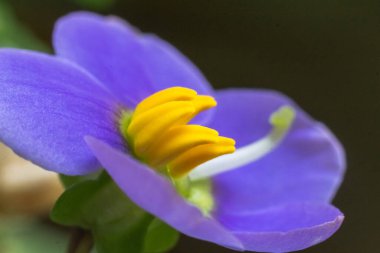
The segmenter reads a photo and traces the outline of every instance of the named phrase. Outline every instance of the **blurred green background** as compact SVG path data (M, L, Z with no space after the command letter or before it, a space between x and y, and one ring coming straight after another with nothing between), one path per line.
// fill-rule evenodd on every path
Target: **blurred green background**
M303 252L377 252L380 235L380 222L378 218L380 211L380 189L379 185L380 163L380 2L376 0L317 1L269 0L180 0L151 1L135 0L68 0L64 1L40 0L1 0L0 5L0 45L50 51L50 38L54 22L58 17L75 10L84 9L121 16L145 32L152 32L169 41L191 58L216 88L231 87L256 87L280 90L290 96L315 118L327 124L344 144L348 158L348 169L345 180L334 202L347 216L341 229L329 240ZM184 237L172 252L225 253L232 251L207 243ZM33 224L28 223L30 227L15 232L16 235L29 235ZM57 244L61 243L58 239L46 240ZM44 252L55 252L44 249ZM14 252L30 252L24 250Z

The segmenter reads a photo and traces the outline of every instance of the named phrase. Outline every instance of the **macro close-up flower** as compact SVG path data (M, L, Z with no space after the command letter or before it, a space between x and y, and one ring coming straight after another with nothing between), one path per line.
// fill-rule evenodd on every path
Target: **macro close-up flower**
M65 175L86 175L104 169L129 199L146 211L186 235L240 251L285 252L300 250L321 242L330 237L342 224L344 216L331 202L342 180L345 167L345 154L339 142L326 126L313 119L294 102L281 93L269 90L241 88L214 90L199 70L184 56L172 46L154 35L144 34L117 17L105 17L85 12L76 12L63 17L57 21L53 36L54 55L18 49L0 49L0 140L20 155L45 169Z

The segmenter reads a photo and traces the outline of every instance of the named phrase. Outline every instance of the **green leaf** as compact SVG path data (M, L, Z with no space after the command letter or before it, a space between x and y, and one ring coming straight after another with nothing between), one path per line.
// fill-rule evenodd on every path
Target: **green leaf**
M81 176L68 176L61 174L59 174L59 178L61 182L66 189L80 182L84 181Z
M115 184L104 171L97 179L92 179L76 183L68 188L58 200L51 214L51 218L56 222L64 225L80 227L91 231L94 238L96 249L98 253L119 253L132 252L136 253L143 252L144 242L145 236L153 217L131 202L119 188Z
M169 226L157 218L155 218L151 223L148 229L147 234L145 240L144 249L144 253L157 253L166 252L175 246L179 238L179 233L174 229Z
M100 173L96 172L98 173L95 173L83 176L66 176L68 175L59 174L60 181L61 181L63 185L66 189L78 183L83 182L89 180L96 180L98 177Z

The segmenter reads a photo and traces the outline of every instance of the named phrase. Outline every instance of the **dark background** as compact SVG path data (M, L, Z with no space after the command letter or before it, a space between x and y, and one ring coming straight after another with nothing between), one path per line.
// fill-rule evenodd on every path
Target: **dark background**
M123 0L115 1L95 7L103 13L111 13L121 16L145 32L153 32L172 43L191 59L203 72L215 88L230 87L256 87L280 90L291 97L313 116L328 125L342 142L346 149L348 161L348 168L345 180L334 202L346 215L346 219L341 229L330 240L302 252L377 252L380 238L380 223L378 217L380 209L379 179L380 171L379 147L380 135L380 2L376 0L370 1L348 0L344 1L240 0L167 0L163 1ZM83 1L21 0L12 0L8 3L13 9L18 19L28 26L38 37L48 44L55 19L70 11L88 8ZM181 253L198 252L216 253L233 252L211 244L183 237L178 245L172 252Z

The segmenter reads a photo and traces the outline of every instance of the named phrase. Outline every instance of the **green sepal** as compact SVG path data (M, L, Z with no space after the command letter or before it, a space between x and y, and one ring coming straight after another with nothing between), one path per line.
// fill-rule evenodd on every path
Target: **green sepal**
M78 183L90 180L96 180L102 172L95 172L95 173L82 176L69 176L61 174L59 174L59 178L61 182L65 188L66 189Z
M175 246L178 241L179 237L179 233L174 229L169 226L157 218L156 218L150 223L145 240L144 249L144 253L160 253L168 251Z
M108 253L143 252L144 242L147 229L153 218L153 217L138 207L125 196L106 173L104 171L97 179L87 180L73 184L62 195L56 203L51 213L52 220L62 225L79 227L91 231L94 239L96 249L98 253Z
M87 177L73 177L61 176L61 180L68 189L61 196L56 203L51 213L52 220L60 224L68 226L79 227L90 231L94 240L97 253L158 253L165 252L174 246L177 241L179 236L177 231L150 215L130 201L124 193L120 190L107 173L103 172L95 179L94 175Z

